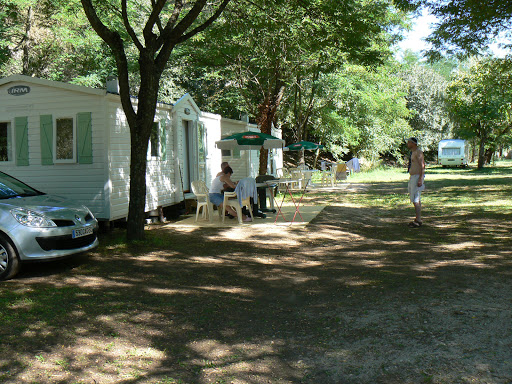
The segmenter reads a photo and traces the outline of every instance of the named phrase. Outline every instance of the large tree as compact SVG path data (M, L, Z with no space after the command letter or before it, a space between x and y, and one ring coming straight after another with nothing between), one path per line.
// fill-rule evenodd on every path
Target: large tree
M360 157L375 158L380 154L392 153L397 154L404 137L410 136L411 132L406 119L409 115L409 111L406 106L407 84L395 74L396 68L390 64L376 69L369 69L359 65L346 65L336 73L331 74L322 79L321 96L324 104L313 120L315 128L314 132L326 146L329 151L339 158L348 153Z
M272 124L277 125L280 117L282 122L285 115L280 109L285 103L295 116L285 127L288 133L293 132L290 138L299 140L305 138L319 88L315 85L320 74L332 72L348 61L374 65L382 62L390 53L387 47L393 36L387 31L390 26L400 22L401 18L388 0L369 1L363 0L349 0L342 3L336 0L306 0L274 1L256 0L248 3L233 3L224 14L221 21L207 31L205 38L209 43L207 47L199 41L192 48L189 83L191 79L197 79L194 94L197 100L218 104L223 96L238 103L238 109L246 111L255 118L263 132L270 133ZM261 151L260 172L266 172L266 151ZM205 65L209 69L197 68L197 62Z
M409 54L405 57L398 74L407 84L409 89L407 96L407 107L412 112L408 119L410 125L413 130L415 135L419 137L424 150L430 150L437 149L437 145L440 139L452 137L452 125L449 114L446 110L445 99L446 87L448 86L449 80L439 72L440 70L424 62L420 62L418 57ZM437 67L450 67L451 62L444 62L444 65L438 64Z
M140 2L93 0L81 0L84 11L91 25L96 32L108 45L115 59L119 82L121 103L130 128L131 146L130 175L130 197L127 235L130 240L142 239L144 235L144 216L146 189L146 160L148 145L155 114L161 78L172 52L175 47L203 31L219 17L230 0L207 1L207 0L150 0ZM136 108L132 102L130 90L134 88L130 83L129 62L127 47L135 46L139 77Z
M512 126L512 61L507 59L486 59L474 63L466 72L462 72L448 87L448 99L452 116L456 122L457 132L462 138L475 140L479 147L478 168L482 168L496 150L499 145L510 142Z

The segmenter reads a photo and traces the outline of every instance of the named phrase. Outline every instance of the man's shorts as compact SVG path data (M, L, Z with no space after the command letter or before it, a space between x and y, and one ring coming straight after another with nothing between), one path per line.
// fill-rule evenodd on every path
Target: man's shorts
M421 187L418 187L418 183L420 175L415 174L417 175L410 175L410 179L408 185L408 189L410 197L410 201L413 203L420 203L421 193L425 188L424 180Z

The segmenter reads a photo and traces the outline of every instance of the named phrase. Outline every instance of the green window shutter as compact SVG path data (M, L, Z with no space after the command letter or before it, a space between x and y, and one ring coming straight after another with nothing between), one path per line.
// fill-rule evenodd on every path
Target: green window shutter
M21 166L29 166L29 159L28 136L28 117L16 117L15 120L16 142L16 165Z
M166 152L167 142L166 122L167 121L162 120L161 122L160 120L160 131L161 129L160 136L160 146L161 146L160 150L161 156L161 160L166 160L167 158Z
M78 163L83 164L93 164L92 135L92 112L86 112L84 113L77 113L77 134L78 156Z
M40 134L41 156L41 165L53 165L53 119L52 115L40 115Z

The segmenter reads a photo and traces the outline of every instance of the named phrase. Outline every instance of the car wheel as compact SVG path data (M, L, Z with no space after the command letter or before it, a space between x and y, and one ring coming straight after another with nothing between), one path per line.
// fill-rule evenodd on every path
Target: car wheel
M0 235L0 280L6 280L11 278L16 275L19 271L20 267L20 263L19 258L15 249L11 244L4 236Z

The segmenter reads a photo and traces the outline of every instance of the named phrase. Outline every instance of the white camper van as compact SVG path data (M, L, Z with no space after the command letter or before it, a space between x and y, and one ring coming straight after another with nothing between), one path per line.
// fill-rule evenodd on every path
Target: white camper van
M448 166L459 166L466 167L468 164L468 155L469 148L465 140L457 139L446 139L439 142L438 153L438 164L442 165L443 167Z

